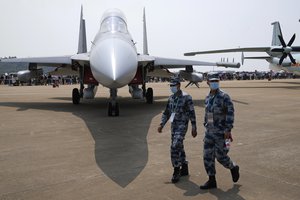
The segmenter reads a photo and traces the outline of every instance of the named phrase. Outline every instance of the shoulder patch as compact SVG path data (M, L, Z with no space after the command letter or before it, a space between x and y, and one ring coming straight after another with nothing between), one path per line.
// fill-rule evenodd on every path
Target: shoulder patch
M184 96L188 96L189 94L183 91L182 92L183 97Z

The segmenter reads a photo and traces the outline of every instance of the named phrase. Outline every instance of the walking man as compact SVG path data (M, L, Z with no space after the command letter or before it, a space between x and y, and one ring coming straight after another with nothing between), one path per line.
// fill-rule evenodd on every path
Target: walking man
M209 179L205 184L200 186L200 189L209 189L217 187L217 183L215 177L216 172L215 167L215 158L226 168L230 169L232 177L233 182L237 182L239 178L239 166L234 163L227 154L229 150L229 146L225 144L228 140L232 141L231 129L233 128L234 118L234 109L233 104L229 95L223 91L219 89L219 80L218 74L208 76L207 82L210 87L210 91L208 95L205 100L205 114L204 125L206 129L204 140L204 148L203 155L204 165L207 173L209 177Z
M188 163L186 159L186 156L183 143L188 127L188 123L190 119L192 125L192 129L191 133L193 137L196 137L197 135L196 119L192 97L180 89L180 78L175 78L171 80L170 87L172 94L169 98L167 103L166 108L162 115L160 126L158 128L158 132L161 133L163 128L169 119L171 126L171 159L172 165L174 169L173 175L171 180L173 184L174 183L178 182L181 176L185 176L189 174L188 167Z

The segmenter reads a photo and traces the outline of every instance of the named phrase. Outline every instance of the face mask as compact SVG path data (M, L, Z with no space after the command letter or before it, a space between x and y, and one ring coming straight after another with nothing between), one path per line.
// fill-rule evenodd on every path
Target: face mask
M210 88L213 90L215 90L219 88L219 82L210 82Z
M171 86L170 89L173 94L174 94L178 91L177 86Z

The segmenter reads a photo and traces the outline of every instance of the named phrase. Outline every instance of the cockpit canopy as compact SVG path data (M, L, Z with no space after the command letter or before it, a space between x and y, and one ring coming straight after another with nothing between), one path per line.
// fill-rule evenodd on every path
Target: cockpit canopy
M102 18L100 28L100 32L104 33L107 32L119 32L126 33L128 32L127 28L126 19L124 15L120 10L116 9L111 9L107 11L106 11Z
M109 17L103 20L100 27L100 32L104 33L107 32L118 32L127 33L127 27L126 22L122 19L118 17L112 16L114 17Z

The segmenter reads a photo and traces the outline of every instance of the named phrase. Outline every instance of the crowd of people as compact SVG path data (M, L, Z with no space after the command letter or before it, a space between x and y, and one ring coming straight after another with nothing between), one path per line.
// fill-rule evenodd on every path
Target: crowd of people
M79 84L79 76L53 76L45 74L37 78L33 78L25 83L19 81L16 73L6 74L8 73L0 75L0 85L12 85L16 86L21 85L52 85L56 86L60 85L64 85ZM292 73L282 72L263 72L259 71L249 72L244 71L242 72L234 72L218 71L220 72L213 72L219 75L220 80L261 80L268 79L266 80L277 79L291 79L300 78L300 77ZM150 77L147 82L164 82L169 81L169 78ZM208 73L203 73L205 81Z
M54 85L52 86L67 85L78 84L79 82L79 78L76 76L58 76L44 75L40 76L37 78L33 78L29 80L29 81L25 83L18 80L18 78L16 74L4 74L0 75L0 85L11 85L15 86L22 85Z
M241 72L227 73L225 72L220 74L220 79L223 80L255 80L274 79L286 79L297 78L297 76L292 73L284 72L271 72L273 71L264 72L256 71L252 72L248 72L244 71L245 72Z

